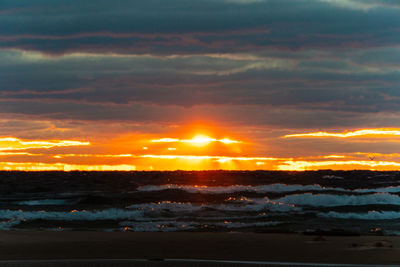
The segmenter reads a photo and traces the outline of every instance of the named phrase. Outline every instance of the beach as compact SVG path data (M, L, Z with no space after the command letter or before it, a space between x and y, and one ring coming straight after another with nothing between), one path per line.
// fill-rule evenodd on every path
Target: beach
M2 266L204 266L219 266L232 265L245 266L249 264L229 263L193 262L189 263L181 262L170 262L166 259L209 260L267 262L283 262L341 264L383 264L400 265L400 237L388 236L328 236L324 237L293 234L230 233L184 233L180 232L168 233L113 232L45 231L1 231L0 236L0 258ZM134 264L122 259L138 259ZM46 263L47 260L55 260L51 264Z

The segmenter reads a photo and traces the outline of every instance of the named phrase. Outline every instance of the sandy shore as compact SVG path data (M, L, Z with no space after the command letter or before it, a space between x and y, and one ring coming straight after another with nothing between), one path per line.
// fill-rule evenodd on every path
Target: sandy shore
M385 264L400 265L400 237L367 236L355 237L336 237L332 236L321 238L291 234L262 234L240 233L147 233L115 232L111 233L101 232L58 232L36 231L1 231L0 239L0 265L9 266L30 266L27 261L25 265L18 265L14 262L7 262L3 260L47 260L90 259L89 262L95 259L152 259L153 261L144 263L139 261L134 264L127 262L123 262L107 265L107 261L102 265L92 263L80 265L76 262L75 266L205 266L201 262L184 265L166 261L160 263L158 259L193 259L249 261L288 262L365 264ZM206 266L226 266L231 264L221 262L214 265L208 262ZM45 265L31 265L34 266L54 266L56 265ZM59 265L56 266L71 266L74 264Z

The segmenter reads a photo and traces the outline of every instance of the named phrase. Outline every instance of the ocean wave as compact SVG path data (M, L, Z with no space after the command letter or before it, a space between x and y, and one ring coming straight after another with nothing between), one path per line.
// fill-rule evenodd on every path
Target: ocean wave
M124 228L125 231L144 232L150 232L159 231L164 232L185 231L198 229L203 228L225 228L230 230L234 229L247 228L263 227L274 226L281 224L282 222L271 221L263 222L232 222L228 221L213 223L212 222L202 223L190 221L190 222L164 221L136 222L124 221L119 224Z
M0 210L0 220L14 220L27 221L40 220L71 221L85 221L108 220L125 220L144 221L148 218L160 217L166 215L174 217L189 216L200 216L202 211L205 217L210 215L209 210L214 217L227 218L231 217L225 212L278 212L297 211L302 209L297 208L292 205L288 205L262 199L257 200L243 200L239 202L231 204L207 204L199 205L190 203L168 202L148 203L131 205L123 209L112 208L101 210L83 210L61 211L42 211L4 210Z
M17 225L20 224L21 220L11 219L10 220L4 221L0 221L0 230L10 230L12 227Z
M192 230L197 228L201 226L201 223L189 222L164 221L139 222L125 221L124 221L119 224L124 228L125 231L142 232L155 232L159 231L164 232L172 232L186 230Z
M354 192L361 193L400 193L400 186L390 186L388 187L375 188L369 189L357 189L353 190Z
M126 207L129 209L134 209L143 211L149 213L149 212L153 213L170 212L180 214L184 212L194 212L204 210L211 209L222 212L226 211L235 212L252 212L269 211L280 212L297 211L301 211L301 208L296 207L291 204L279 203L275 201L262 198L260 199L252 199L242 198L235 201L232 201L231 204L198 204L186 203L172 202L166 201L155 203L136 204Z
M277 199L273 199L273 201L281 203L305 206L323 207L346 206L373 205L400 205L400 196L394 195L387 193L379 193L364 195L343 195L323 194L319 194L305 193L303 194L290 195Z
M323 213L319 213L318 215L319 217L328 218L346 219L367 220L383 220L400 219L400 212L390 211L370 211L363 213L348 213L338 212L330 211L332 212Z
M72 201L69 199L38 199L34 200L28 200L13 202L13 204L22 205L32 206L47 205L62 205L71 204L77 201Z
M143 192L147 192L167 190L181 190L190 193L217 194L224 194L238 192L270 193L280 193L302 191L324 191L329 190L342 191L346 191L346 189L340 188L326 187L316 184L312 185L288 184L281 184L262 185L255 186L247 185L218 186L199 186L170 184L162 185L147 185L138 187L136 191Z
M226 222L216 223L213 225L231 229L246 228L259 227L274 226L284 223L282 222L273 221L259 222L246 222L248 223L242 222L236 222L224 221Z
M167 190L179 190L191 193L214 194L226 194L238 192L268 193L277 193L298 192L321 191L331 191L351 193L400 193L400 186L393 186L377 188L371 188L347 189L339 187L327 187L316 184L309 185L291 184L287 184L275 183L277 184L261 185L254 186L250 185L242 185L220 186L208 186L186 185L171 184L159 185L146 185L137 187L137 191L142 192L149 192Z
M49 212L45 211L33 211L11 210L0 210L0 219L7 220L15 219L18 220L36 220L40 219L45 220L75 221L80 221L111 220L134 219L140 216L142 216L142 212L137 210L128 210L111 208L103 210L93 211L79 210L81 211L73 210L69 212L53 211Z

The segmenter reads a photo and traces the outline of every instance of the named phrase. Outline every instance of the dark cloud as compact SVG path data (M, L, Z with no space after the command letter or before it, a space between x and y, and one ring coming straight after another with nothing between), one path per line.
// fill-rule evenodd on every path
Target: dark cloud
M400 33L400 5L395 1L331 0L267 0L263 1L221 0L188 1L184 0L112 1L80 1L71 5L71 1L30 0L3 0L0 5L0 113L10 116L34 117L42 120L123 121L146 123L155 122L163 123L186 122L203 117L217 121L230 121L241 124L266 125L294 128L373 125L373 117L391 125L396 124L400 105L400 63Z
M304 0L235 1L214 0L196 1L175 0L167 1L160 0L134 1L123 0L110 2L105 0L93 1L83 1L73 4L65 0L56 2L48 0L44 1L2 1L0 23L0 47L42 51L55 54L71 52L95 52L182 54L199 54L209 52L246 52L268 48L283 49L368 47L377 47L399 43L400 37L398 30L400 19L398 5L392 1L342 1L350 4L341 4L341 1ZM364 5L368 12L363 10Z
M320 110L366 112L399 111L400 95L398 89L400 82L399 69L390 62L381 61L378 68L374 63L375 52L349 52L324 55L320 53L298 52L291 58L279 55L237 54L160 57L149 55L144 56L96 55L72 55L60 57L50 57L31 52L3 51L0 56L3 60L0 64L0 77L6 86L0 88L1 99L44 100L106 104L122 104L139 103L150 105L192 107L198 105L235 105L268 106L284 108L296 108ZM399 49L390 48L388 52L398 53ZM381 50L381 55L387 55Z
M173 106L161 106L137 104L117 105L106 105L70 102L28 101L15 100L0 102L0 111L4 118L13 118L17 116L23 120L60 121L79 121L87 123L103 122L179 125L189 124L195 121L205 121L223 125L266 127L294 129L326 129L330 128L349 129L363 127L385 127L389 125L393 127L400 127L398 117L400 112L364 112L364 113L345 111L310 110L305 108L276 108L269 106L260 107L231 105L227 106L204 105L188 108Z

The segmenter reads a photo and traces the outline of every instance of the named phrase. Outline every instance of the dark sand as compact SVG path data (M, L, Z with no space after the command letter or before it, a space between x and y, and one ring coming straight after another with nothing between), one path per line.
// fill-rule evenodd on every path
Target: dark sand
M323 263L368 264L385 264L400 265L400 237L371 236L351 237L340 237L330 236L322 238L292 234L263 234L241 233L156 233L108 232L59 232L37 231L0 231L0 266L7 266L207 266L218 266L237 265L220 263L212 264L194 263L160 262L156 260L161 259L199 259L249 261L288 262ZM63 259L92 259L83 263L62 261L49 263L39 262L33 265L26 262L22 265L15 262L4 262L4 260L59 260ZM100 261L96 263L91 261L93 259L154 259L150 262L124 262Z

